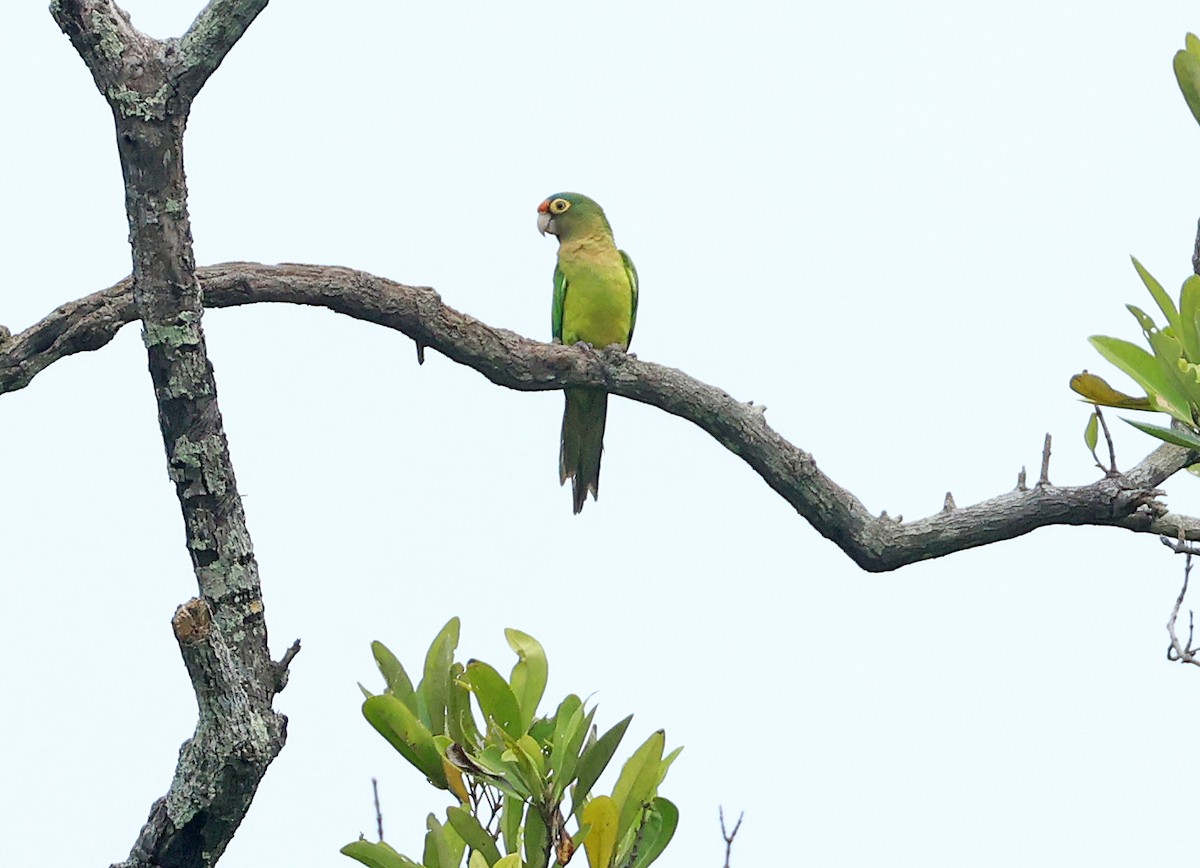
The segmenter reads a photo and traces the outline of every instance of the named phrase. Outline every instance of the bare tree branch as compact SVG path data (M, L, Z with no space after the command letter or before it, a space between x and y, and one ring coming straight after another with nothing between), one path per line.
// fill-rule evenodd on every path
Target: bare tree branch
M182 747L168 795L156 802L124 868L207 868L219 859L248 810L260 779L286 740L286 718L272 710L273 698L286 682L286 667L299 648L296 644L279 664L270 660L258 572L238 493L201 324L203 305L194 263L183 163L183 136L192 99L266 1L213 0L182 40L157 41L134 29L127 14L109 0L54 0L51 13L87 65L112 111L125 188L133 266L131 300L121 317L140 319L170 476L175 485L200 596L180 609L172 623L199 703L199 718L194 736Z
M823 535L833 541L866 570L881 571L1022 535L1040 527L1059 524L1112 526L1177 538L1200 539L1200 520L1168 513L1159 500L1159 484L1198 458L1179 447L1163 444L1130 471L1082 486L1067 487L1045 484L1017 489L975 505L946 509L917 521L901 522L872 515L862 503L819 470L812 456L787 441L768 425L761 407L740 401L679 371L612 351L589 354L574 348L531 341L505 329L493 328L444 304L434 289L408 286L348 268L287 264L230 263L198 269L206 307L228 307L261 302L283 302L321 307L396 330L479 372L498 385L527 392L586 385L652 405L695 423L747 463ZM60 357L102 347L124 323L135 319L128 279L104 291L64 306L0 346L0 393L25 386L41 370Z
M1049 432L1045 434L1042 455L1041 467L1038 484L1037 482L1038 487L1048 486L1051 484L1049 478L1049 468L1051 453L1052 438Z
M1095 461L1096 466L1110 476L1116 476L1120 474L1116 463L1114 442L1101 409L1099 405L1093 405L1093 413L1098 429L1103 431L1108 450L1109 460L1108 466L1102 463L1094 448L1089 445L1089 449Z
M1194 622L1193 613L1189 609L1188 637L1186 643L1180 641L1176 632L1176 622L1188 589L1194 549L1181 541L1170 541L1163 539L1167 544L1172 546L1176 552L1185 554L1184 576L1181 589L1174 604L1167 626L1169 641L1167 659L1172 662L1180 662L1200 666L1199 648L1194 647Z
M725 853L724 868L731 868L730 862L732 849L732 846L744 819L744 812L740 813L737 821L732 830L727 830L723 812L723 807L719 807L719 816L722 835L725 842Z
M377 840L382 843L384 839L383 823L379 795L377 778L372 777L371 781L372 785L376 820L377 824Z

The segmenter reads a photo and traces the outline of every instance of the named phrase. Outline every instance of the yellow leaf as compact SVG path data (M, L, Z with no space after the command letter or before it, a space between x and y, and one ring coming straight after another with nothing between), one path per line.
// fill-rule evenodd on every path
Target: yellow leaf
M450 791L459 799L462 804L469 804L469 796L460 770L443 757L442 762Z
M610 868L616 847L619 813L616 803L609 796L600 796L587 803L582 812L582 822L590 825L591 829L583 843L588 859L589 868Z
M1125 409L1142 410L1154 410L1149 398L1131 396L1116 390L1100 377L1085 371L1072 377L1070 381L1070 388L1092 403Z

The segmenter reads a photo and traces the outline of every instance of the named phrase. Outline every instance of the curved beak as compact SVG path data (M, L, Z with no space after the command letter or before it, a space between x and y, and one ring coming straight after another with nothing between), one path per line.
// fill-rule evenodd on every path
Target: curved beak
M550 212L550 200L546 199L541 202L537 208L538 215L537 220L537 227L539 231L543 236L548 233L557 235L556 228L553 220L553 216Z

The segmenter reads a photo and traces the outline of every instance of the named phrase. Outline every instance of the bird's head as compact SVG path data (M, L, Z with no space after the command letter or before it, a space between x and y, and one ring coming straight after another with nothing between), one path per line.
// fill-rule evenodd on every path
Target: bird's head
M539 204L537 222L538 229L543 235L548 233L557 236L560 241L601 231L611 235L611 228L601 206L593 200L581 194L565 192L550 196Z

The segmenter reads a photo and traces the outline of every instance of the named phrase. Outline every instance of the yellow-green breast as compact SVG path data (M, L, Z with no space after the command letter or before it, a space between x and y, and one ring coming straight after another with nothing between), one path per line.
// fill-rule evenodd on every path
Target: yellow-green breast
M631 330L633 311L632 287L620 253L610 238L592 236L560 242L557 266L567 279L567 290L563 303L562 340L566 345L582 341L600 349L616 343L627 350Z

